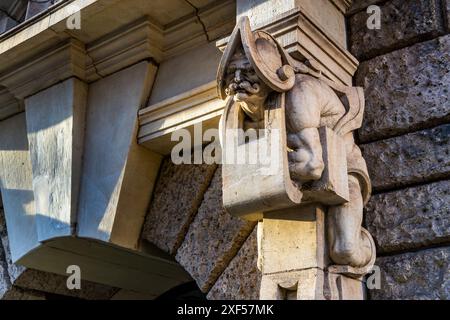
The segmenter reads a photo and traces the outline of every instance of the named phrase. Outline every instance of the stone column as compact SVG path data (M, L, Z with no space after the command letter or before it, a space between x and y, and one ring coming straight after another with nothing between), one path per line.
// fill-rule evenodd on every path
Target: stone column
M328 262L326 247L325 222L325 211L323 207L315 205L307 205L263 214L264 218L258 223L259 261L259 267L262 273L260 299L295 300L309 300L324 299L326 286L325 281L326 276L324 271Z

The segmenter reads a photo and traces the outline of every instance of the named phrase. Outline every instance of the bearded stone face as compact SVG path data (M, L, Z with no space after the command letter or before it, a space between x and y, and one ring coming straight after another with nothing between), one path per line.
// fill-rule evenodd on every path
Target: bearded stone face
M233 96L234 101L240 104L245 113L250 117L252 121L261 121L264 116L264 104L270 92L270 88L259 79L251 64L241 49L236 51L231 60L228 66L226 75L227 85L226 94L229 96Z

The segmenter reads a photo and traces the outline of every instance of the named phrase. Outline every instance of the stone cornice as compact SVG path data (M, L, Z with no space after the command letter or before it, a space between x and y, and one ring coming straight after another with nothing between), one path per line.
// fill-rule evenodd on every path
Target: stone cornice
M87 55L88 62L86 68L86 76L87 82L91 82L145 59L153 59L159 62L162 58L162 41L163 39L162 28L147 18L144 18L104 37L87 46Z
M44 52L20 67L16 67L0 75L0 85L6 87L17 99L23 99L58 82L62 81L71 77L76 77L82 80L85 80L85 66L86 62L84 45L80 42L74 39L70 39L60 45Z
M352 0L330 0L341 12L345 14L349 9L352 3Z
M0 89L0 120L2 120L14 114L21 112L23 112L24 108L23 104L18 100L14 98L14 97L7 89L3 88L4 89Z
M165 28L164 33L164 57L167 59L209 41L217 39L226 34L230 33L234 26L235 22L235 1L231 0L215 2L208 6L199 10L198 15L190 15L172 23Z

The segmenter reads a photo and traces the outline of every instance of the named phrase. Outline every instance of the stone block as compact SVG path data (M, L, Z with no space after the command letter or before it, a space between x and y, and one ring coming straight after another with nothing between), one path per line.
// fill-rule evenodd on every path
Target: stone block
M356 84L365 87L366 106L363 125L359 131L360 141L371 141L449 122L450 118L450 102L448 98L450 93L450 34L431 41L425 42L369 60L361 64L356 76Z
M449 146L450 140L450 125L443 125L434 128L371 143L362 146L362 151L368 167L374 190L378 191L388 189L445 178L449 176L450 168Z
M183 242L177 252L176 259L196 281L200 289L204 292L208 291L238 251L255 226L255 222L249 222L232 216L223 209L222 202L222 171L220 166L216 171L209 187L205 194L196 216L191 224Z
M155 189L152 201L146 219L141 237L149 241L168 253L175 254L185 235L195 215L202 200L204 194L210 183L216 169L216 165L208 165L204 164L200 165L176 165L171 162L170 157L164 160Z
M450 241L450 180L409 188L397 191L373 195L366 208L366 216L365 220L368 230L374 237L378 245L378 253L391 252L418 248Z
M440 0L412 0L408 1L400 0L392 0L380 5L381 13L381 28L372 30L367 28L367 21L370 16L365 10L357 13L349 19L350 30L351 52L360 60L364 60L386 52L413 44L424 39L431 39L442 33L444 29L444 21L442 15L441 4Z
M378 258L376 264L381 268L381 289L377 290L369 290L370 298L376 300L391 300L396 299L407 300L446 300L450 299L450 247L443 247L416 252Z
M212 287L207 296L208 300L258 300L259 296L261 276L260 272L257 267L258 254L257 249L257 230L255 228L236 255Z

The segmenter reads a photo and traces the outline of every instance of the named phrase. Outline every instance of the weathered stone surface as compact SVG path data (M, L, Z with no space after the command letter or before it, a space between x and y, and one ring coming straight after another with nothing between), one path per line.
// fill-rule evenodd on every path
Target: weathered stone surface
M350 16L362 10L364 10L369 6L371 5L380 3L384 1L385 0L353 0L349 9L347 13L348 16Z
M450 31L450 0L446 0L446 8L447 20L446 18L447 24L447 31Z
M196 213L208 186L216 169L216 165L174 165L169 158L163 162L150 207L141 237L151 242L163 250L172 254L175 254L185 235L190 224Z
M375 239L378 245L378 252L388 252L418 248L433 244L443 243L450 241L450 180L425 185L382 194L374 195L371 199L366 208L366 224L368 229Z
M10 253L6 227L3 212L0 211L0 237L1 239L0 246L3 250L5 263L4 268L6 272L4 275L10 277L5 281L14 287L8 286L8 290L13 290L16 286L23 289L41 291L61 295L85 299L108 299L114 295L118 289L108 286L87 281L81 281L81 290L69 290L66 285L67 277L60 275L49 273L27 268L16 264L12 262ZM0 251L0 270L2 258ZM1 283L0 285L0 295L1 293ZM0 271L0 276L3 274Z
M448 122L450 118L450 34L431 41L421 43L368 61L361 64L356 76L356 83L365 88L366 104L365 115L363 125L359 132L361 142L383 138Z
M182 244L177 252L176 259L196 281L200 289L204 292L208 291L221 273L228 265L256 224L232 216L225 212L222 205L222 187L221 168L219 167L216 171L209 187L199 208L198 212L191 225Z
M367 28L367 21L370 16L366 11L358 12L349 19L350 30L351 52L360 60L365 60L380 54L386 52L412 44L420 40L433 38L443 32L444 28L444 21L442 15L440 0L412 0L408 1L400 0L393 0L380 5L381 11L381 28L371 30Z
M12 278L12 282L19 277L19 276L25 269L24 267L16 264L12 263L12 257L11 257L9 244L6 226L6 222L4 212L0 210L0 245L3 249L4 260L9 282L10 282Z
M11 285L10 284L8 272L8 266L6 260L5 254L1 241L0 242L0 300L4 295L4 294L9 290ZM2 215L1 211L0 214L0 220L2 216ZM1 220L0 222L0 229L1 227Z
M45 293L32 290L27 290L17 287L12 287L11 289L2 296L0 294L0 299L3 300L46 300L46 298Z
M371 143L362 146L363 155L366 160L367 164L374 188L376 190L388 189L415 183L421 183L440 178L445 178L449 176L450 170L450 158L449 154L450 132L450 125L443 125L438 127Z
M389 300L396 299L415 299L419 300L438 299L446 300L450 299L450 247L445 247L392 256L378 258L376 263L381 269L381 290L369 290L370 299L385 299Z
M258 252L257 251L257 230L255 228L231 262L218 279L207 295L207 298L211 300L255 300L259 299L261 275L257 267Z

